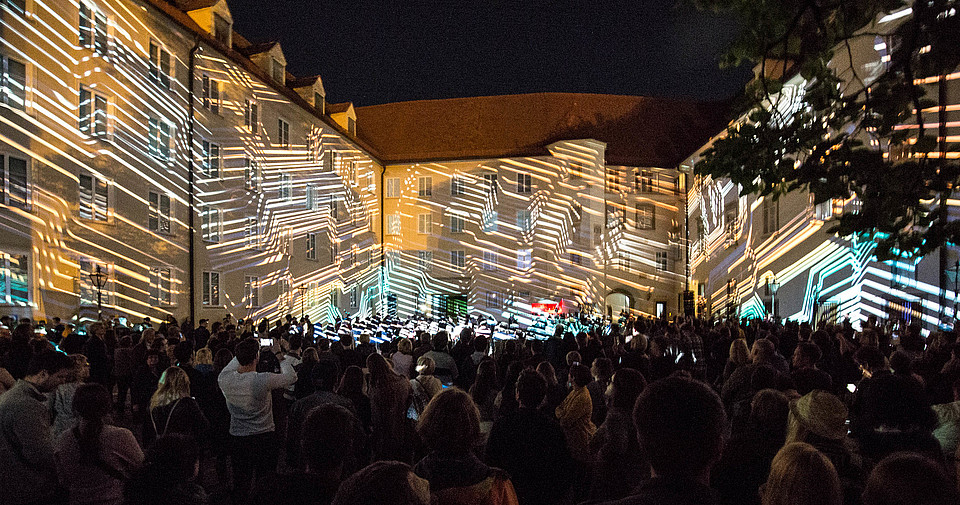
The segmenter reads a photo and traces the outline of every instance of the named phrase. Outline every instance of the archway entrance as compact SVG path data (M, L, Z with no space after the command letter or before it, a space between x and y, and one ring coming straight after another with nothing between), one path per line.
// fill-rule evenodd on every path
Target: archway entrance
M616 317L625 309L629 312L633 307L633 297L628 292L621 290L616 290L609 293L605 298L605 302L606 314L611 317Z

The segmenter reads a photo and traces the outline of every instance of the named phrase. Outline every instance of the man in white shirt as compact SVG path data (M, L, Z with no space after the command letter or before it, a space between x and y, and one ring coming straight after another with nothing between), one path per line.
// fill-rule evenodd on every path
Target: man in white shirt
M232 439L232 456L234 495L235 503L246 502L255 472L258 479L276 471L278 459L279 440L276 434L273 416L271 391L293 385L297 379L292 360L286 358L280 351L279 342L275 340L272 348L280 363L281 374L256 372L259 360L260 344L257 339L249 338L236 345L236 357L223 369L217 380L226 400L231 417L229 432Z

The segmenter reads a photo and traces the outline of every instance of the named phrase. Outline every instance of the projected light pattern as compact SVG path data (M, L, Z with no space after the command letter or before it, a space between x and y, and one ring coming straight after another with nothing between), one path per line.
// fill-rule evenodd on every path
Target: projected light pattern
M190 76L190 52L198 35L186 27L193 21L159 2L33 0L24 14L3 2L0 58L4 74L0 111L0 152L4 177L0 213L1 303L20 316L95 318L97 293L89 276L99 265L108 278L102 294L104 313L133 318L189 315L190 213L194 213L196 236L195 267L196 317L218 319L228 312L237 317L275 317L302 309L318 321L342 311L369 314L379 302L376 164L369 154L299 102L236 54L222 55L214 44L202 40ZM193 144L189 145L189 82L194 93ZM249 100L257 104L256 126L250 127ZM191 154L194 173L193 209L189 172ZM312 237L313 255L308 257L307 237ZM80 28L92 22L93 37ZM93 18L81 20L81 9Z
M837 237L827 233L827 220L842 213L859 211L857 199L837 200L814 206L812 195L802 192L787 194L777 204L752 195L739 197L739 188L727 180L715 181L708 177L696 179L687 196L690 227L692 278L703 313L717 316L766 317L774 313L790 320L835 322L849 318L856 324L874 314L878 318L921 323L927 331L954 320L958 303L957 250L954 245L922 259L878 262L873 254L874 243L851 237ZM960 123L953 114L960 109L960 87L947 86L947 102L924 109L927 131L937 131L943 120L948 149L942 157L955 160L960 154L956 149ZM869 30L853 44L853 60L869 71L868 82L883 70L886 41ZM864 144L885 151L884 156L940 157L941 152L905 153L905 149L884 145L865 131ZM937 97L938 76L921 77L915 82L929 87L926 98ZM954 194L946 200L950 220L960 218L960 202ZM913 131L918 129L913 118L895 129ZM691 168L698 158L695 153L683 165ZM956 80L957 71L943 76L944 82ZM794 87L802 84L798 76L786 85ZM858 85L852 80L846 85L855 90ZM915 138L907 140L907 146L915 144ZM936 209L936 201L929 202L932 210ZM771 284L779 287L774 295Z
M466 312L504 319L513 314L521 323L529 323L540 313L532 305L544 300L563 303L565 310L605 310L617 313L623 308L652 315L658 301L675 313L677 295L683 283L682 248L680 242L678 174L675 170L604 165L604 144L587 140L551 143L548 156L390 165L386 166L384 212L386 222L384 242L387 260L384 291L395 294L398 313L439 315ZM647 226L637 226L638 209L657 209L650 215L638 213ZM626 300L618 305L607 298L618 293Z

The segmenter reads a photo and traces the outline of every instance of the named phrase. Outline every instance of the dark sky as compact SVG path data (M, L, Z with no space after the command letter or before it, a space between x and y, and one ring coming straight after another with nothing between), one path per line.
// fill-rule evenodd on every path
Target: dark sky
M237 31L253 42L280 41L291 72L300 77L320 73L330 102L352 101L359 106L409 100L552 91L722 99L737 93L750 75L749 69L720 71L715 60L735 33L734 22L687 7L676 8L671 0L582 1L566 0L434 0L378 0L228 0Z

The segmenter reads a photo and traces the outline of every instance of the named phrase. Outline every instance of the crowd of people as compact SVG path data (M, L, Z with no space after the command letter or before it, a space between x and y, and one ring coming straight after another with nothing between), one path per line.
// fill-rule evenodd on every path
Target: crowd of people
M636 318L625 314L614 320L581 316L556 318L552 337L494 340L478 321L461 321L453 335L448 325L390 320L340 321L318 330L309 320L249 321L150 322L128 325L115 320L91 322L80 330L55 318L49 325L0 317L0 503L7 504L411 504L717 504L932 505L958 502L957 474L960 432L960 343L955 330L925 334L918 325L880 325L871 317L856 331L851 323L812 325L794 322Z

